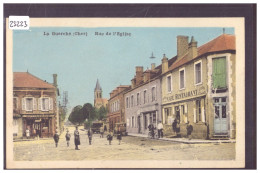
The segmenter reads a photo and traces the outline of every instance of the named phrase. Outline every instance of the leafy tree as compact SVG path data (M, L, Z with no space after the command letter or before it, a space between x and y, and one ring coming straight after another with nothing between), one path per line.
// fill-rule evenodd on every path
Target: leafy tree
M91 105L93 104L87 103L83 105L82 109L83 117L86 119L91 120L95 120L96 118L96 113L95 108Z
M81 107L83 106L79 105L75 107L74 107L71 113L70 114L69 119L68 117L69 121L70 121L75 124L78 123L79 125L85 121L83 120L85 120L82 112L84 111L80 110L83 108Z
M98 120L102 120L105 119L108 111L106 110L108 109L103 106L102 106L98 109L97 114L97 118Z

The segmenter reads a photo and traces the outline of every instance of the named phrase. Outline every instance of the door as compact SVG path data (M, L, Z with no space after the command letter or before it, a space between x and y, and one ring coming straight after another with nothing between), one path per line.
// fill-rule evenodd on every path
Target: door
M141 133L141 117L139 115L137 120L138 126L138 133Z
M224 135L228 134L228 123L227 108L226 97L221 97L217 98L214 98L214 115L215 113L214 122L214 131L216 135Z

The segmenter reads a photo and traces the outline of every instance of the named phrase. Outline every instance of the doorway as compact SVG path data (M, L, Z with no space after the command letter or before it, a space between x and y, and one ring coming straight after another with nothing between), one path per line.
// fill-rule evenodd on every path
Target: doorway
M214 98L214 133L217 135L227 135L228 133L228 121L227 110L227 106L226 97L221 97L217 98Z

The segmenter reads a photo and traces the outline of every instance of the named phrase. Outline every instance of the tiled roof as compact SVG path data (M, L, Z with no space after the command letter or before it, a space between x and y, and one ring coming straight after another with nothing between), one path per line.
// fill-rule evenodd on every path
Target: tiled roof
M14 87L31 88L56 88L53 85L46 82L38 78L27 72L14 72L13 75L13 85Z
M211 53L224 51L229 50L236 50L235 41L235 36L233 35L223 34L218 37L207 43L199 47L198 48L198 56L193 59L195 59L207 53ZM192 60L188 56L188 51L183 57L174 63L170 66L169 70L172 70Z

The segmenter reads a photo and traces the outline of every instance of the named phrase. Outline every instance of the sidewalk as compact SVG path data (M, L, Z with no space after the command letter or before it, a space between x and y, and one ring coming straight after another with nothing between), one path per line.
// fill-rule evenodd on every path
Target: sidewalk
M192 144L200 144L217 143L236 143L236 140L230 139L214 140L195 139L192 139L190 140L186 138L168 138L162 137L164 138L154 139L155 140L161 140L175 142L179 143ZM128 136L134 136L139 137L148 138L148 136L143 134L140 134L128 133Z

